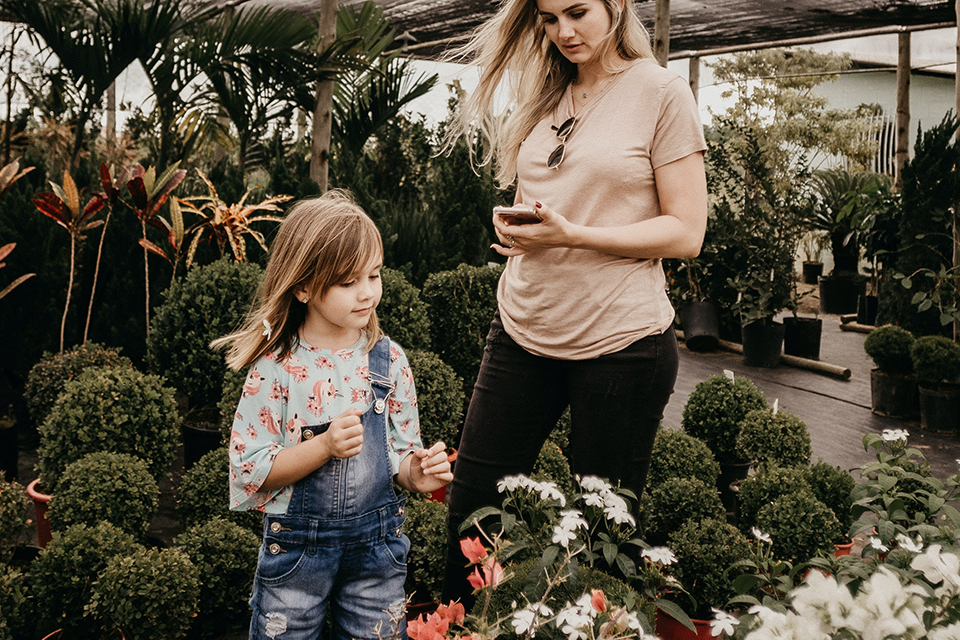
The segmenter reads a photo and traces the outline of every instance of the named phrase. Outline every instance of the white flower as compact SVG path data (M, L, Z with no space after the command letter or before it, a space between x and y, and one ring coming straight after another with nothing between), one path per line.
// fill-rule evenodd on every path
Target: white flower
M579 510L572 509L570 510L561 511L561 519L560 526L570 529L574 529L578 528L587 529L589 526Z
M808 576L805 583L793 592L793 606L799 616L806 620L815 621L825 629L842 627L846 624L846 620L853 605L853 597L847 587L838 583L833 576L826 576L817 571L812 571Z
M937 627L930 630L927 636L927 640L960 640L960 622L956 622L946 627Z
M579 479L580 486L585 490L591 492L602 492L611 490L611 485L596 476L586 476Z
M262 331L262 335L267 337L269 341L272 337L272 330L271 323L265 317L262 321L262 325L264 326L264 330Z
M724 611L712 607L714 618L710 621L711 631L711 635L715 637L724 635L732 636L738 623L738 619Z
M652 562L660 564L664 566L668 566L676 562L676 557L672 550L664 546L659 546L643 550L640 556L650 559Z
M604 513L608 520L611 520L618 524L623 524L627 523L631 525L635 526L635 519L627 510L622 508L618 505L613 506L606 506L604 509Z
M885 429L882 434L883 440L889 442L894 442L902 440L904 441L908 438L909 434L906 430L898 429Z
M896 535L896 540L900 547L907 551L914 553L920 553L922 550L922 540L919 535L915 541L908 536L902 533Z
M501 479L497 484L498 492L503 493L506 491L514 491L520 486L521 480L525 476L516 475L514 476L507 476Z
M552 539L551 539L553 543L561 545L563 548L567 548L570 542L576 539L576 534L574 530L566 528L560 525L554 527Z
M922 617L925 608L923 599L924 589L916 584L902 585L898 576L885 567L881 567L861 588L854 601L854 605L846 622L846 627L858 633L861 638L920 638L926 633Z
M604 505L603 499L601 494L597 493L585 493L582 497L584 504L590 506L603 507Z
M960 558L954 553L942 553L940 544L933 544L924 553L913 558L911 565L913 569L920 571L931 584L943 583L937 594L950 597L960 593Z
M584 598L580 599L577 604L568 606L558 613L555 624L567 636L568 640L582 640L587 637L586 628L592 624L592 609L589 604L589 596L586 596L586 607L585 609L582 602Z
M770 543L772 542L770 535L763 532L756 527L752 527L751 530L752 535L761 542Z
M514 628L517 635L524 635L528 633L534 637L540 625L540 618L552 615L552 610L548 607L540 603L534 603L523 609L514 613L511 623Z
M565 497L558 489L555 483L551 482L544 483L541 483L536 487L542 500L546 501L552 499L558 501L561 506L565 506L566 502Z
M885 545L884 545L880 539L875 537L871 537L868 541L871 547L881 553L885 553L889 551L889 548Z

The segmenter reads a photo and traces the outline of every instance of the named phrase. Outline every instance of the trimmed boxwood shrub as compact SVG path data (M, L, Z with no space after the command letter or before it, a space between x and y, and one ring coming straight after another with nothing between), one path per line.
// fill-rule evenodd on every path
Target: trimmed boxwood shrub
M120 628L127 640L174 640L185 636L196 614L199 595L198 571L182 551L175 549L140 549L129 555L115 556L109 560L95 585L89 607L91 613L102 622L104 628Z
M158 506L159 489L144 460L125 453L98 452L85 455L79 460L68 465L60 479L57 492L50 499L48 516L52 530L62 531L75 524L86 524L92 526L101 521L109 522L140 539L144 538Z
M893 374L910 374L913 369L910 353L914 340L914 336L910 331L895 325L887 324L875 329L867 335L864 341L864 350L873 360L879 370L884 373Z
M6 481L4 472L0 471L0 550L7 546L12 546L26 528L31 501L23 486L15 481Z
M407 281L402 272L384 266L381 270L381 277L383 293L377 312L381 328L385 333L406 350L429 350L431 346L431 324L428 305L421 299L419 290Z
M735 451L736 438L739 433L741 422L751 410L766 408L767 404L764 394L747 378L737 377L733 382L723 375L712 375L705 381L698 383L689 396L682 413L681 427L686 433L705 441L719 462L734 462L738 461Z
M571 496L573 492L573 477L568 460L555 442L547 440L544 444L534 464L531 475L532 479L542 482L552 482L556 484L560 492L567 496Z
M184 473L176 489L177 509L182 525L188 528L205 522L216 517L221 517L233 522L258 536L262 536L263 514L258 511L230 511L229 506L229 452L225 446L207 453Z
M410 538L411 544L407 562L407 574L405 590L415 603L432 602L440 602L447 550L447 530L446 526L447 508L445 504L426 499L417 494L413 497L408 499L405 514L404 533Z
M236 410L242 395L247 372L228 369L224 376L221 397L218 406L220 417L220 427L224 444L228 443L232 432Z
M807 480L815 497L833 511L839 523L843 538L849 532L854 520L852 511L853 501L853 492L856 482L852 475L842 468L829 465L820 459L816 464L810 466L806 471ZM842 543L844 539L839 539L834 543Z
M28 597L28 587L26 577L22 572L11 567L1 567L0 572L0 640L13 640L17 638L23 638L32 637L33 625L35 621L34 600Z
M202 412L217 406L222 388L222 382L227 369L223 353L209 348L210 342L234 331L240 326L250 308L261 281L262 269L254 263L235 263L227 257L207 265L191 269L184 279L174 282L164 294L164 301L157 309L151 324L147 360L152 371L166 377L179 393L188 398L190 410Z
M647 481L648 486L655 487L672 478L697 478L709 486L715 486L720 472L720 468L707 444L703 441L679 430L661 428L655 438Z
M462 380L449 365L445 364L437 355L428 351L412 350L407 352L416 390L420 423L421 438L425 447L430 447L436 442L442 440L448 448L456 448L459 444L459 430L462 419L464 403L464 394Z
M24 396L30 416L34 424L38 426L42 424L64 389L67 382L74 380L88 367L133 367L132 361L121 355L117 349L101 346L91 341L60 353L44 352L43 356L30 370L25 385Z
M794 563L807 561L821 552L833 552L835 543L841 536L842 532L838 521L833 511L816 498L810 490L802 490L783 495L762 507L757 515L757 527L771 537L774 556Z
M130 453L146 461L153 477L158 480L169 470L180 435L179 429L180 421L172 389L165 387L160 377L141 373L133 368L113 368L93 367L87 369L77 379L67 383L54 408L40 429L41 441L39 446L37 467L43 488L50 493L55 492L58 481L66 466L87 454L102 451Z
M432 327L432 339L433 349L443 361L450 365L463 380L465 392L469 394L477 377L487 334L497 306L497 285L503 266L486 266L478 267L462 264L455 269L431 274L424 283L421 297L429 304Z
M937 388L941 382L954 383L960 381L960 345L948 338L938 335L928 335L916 339L911 348L911 357L914 371L917 377L918 383L927 388Z
M649 491L651 508L644 532L646 540L651 544L660 545L664 544L671 534L682 527L684 523L691 519L697 521L709 518L723 519L726 511L721 501L719 491L714 484L708 485L698 478L669 478Z
M783 467L808 466L812 450L810 434L804 422L794 415L781 410L774 414L772 410L764 408L752 411L744 417L736 441L736 450L739 456L755 465L767 462Z
M84 609L92 597L93 585L112 557L130 554L142 548L132 536L107 522L102 522L93 527L75 525L62 532L54 532L52 540L31 565L31 592L37 603L37 612L56 626L75 631L88 630L87 634L80 633L79 637L91 637L94 621L90 618L84 618Z
M232 522L216 517L204 523L193 526L174 539L174 546L183 552L197 569L199 585L198 617L194 629L195 634L205 638L216 637L228 629L244 626L249 618L249 599L257 563L260 540L257 536Z
M810 489L805 468L782 468L767 464L756 468L754 474L741 481L738 497L739 510L738 525L742 531L749 532L752 527L756 526L756 518L761 508L780 497L786 494Z

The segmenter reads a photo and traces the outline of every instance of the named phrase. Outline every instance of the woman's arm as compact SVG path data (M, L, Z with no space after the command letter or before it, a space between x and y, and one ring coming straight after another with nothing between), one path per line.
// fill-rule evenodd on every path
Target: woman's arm
M494 217L494 226L503 245L493 245L494 250L505 256L522 255L526 250L551 247L565 247L587 249L618 256L643 259L695 257L700 252L707 223L707 195L702 153L697 152L662 166L654 171L661 214L656 217L621 227L587 227L572 223L542 204L538 210L543 218L543 223L528 225L506 225ZM511 242L507 237L513 237L513 248L507 248Z

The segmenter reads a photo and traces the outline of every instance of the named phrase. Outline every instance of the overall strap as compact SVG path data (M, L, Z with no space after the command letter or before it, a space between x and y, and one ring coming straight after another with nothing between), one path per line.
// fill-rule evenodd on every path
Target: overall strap
M383 337L374 347L369 354L368 363L371 385L375 398L374 411L379 414L383 412L386 399L395 391L395 385L390 374L390 341L389 337Z

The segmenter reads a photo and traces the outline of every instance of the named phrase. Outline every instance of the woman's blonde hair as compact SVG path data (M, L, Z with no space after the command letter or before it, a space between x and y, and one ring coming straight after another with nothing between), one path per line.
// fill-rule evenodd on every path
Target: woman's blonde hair
M556 108L568 85L577 77L577 66L566 59L547 36L535 0L504 0L496 14L476 30L468 42L444 57L449 60L474 64L480 68L480 81L475 91L461 103L446 136L445 148L450 149L459 137L465 137L472 152L474 135L479 132L484 152L478 163L482 166L495 159L497 180L502 189L512 184L516 177L517 157L521 143L540 120ZM634 10L634 0L600 0L611 17L611 30L598 51L599 59L605 62L604 70L613 73L620 69L605 67L612 51L627 61L654 57L648 33ZM509 81L510 102L516 106L507 117L499 116L494 112L497 89L505 78Z
M319 197L299 201L288 212L272 244L263 282L252 309L240 330L210 343L214 349L230 345L226 359L228 366L236 370L248 368L265 354L276 352L279 360L286 358L299 344L299 330L306 317L306 305L297 300L295 292L304 288L311 297L324 295L330 287L349 281L383 259L383 247L380 234L374 223L344 190L331 190ZM383 335L374 309L364 330L367 336L366 349L370 350Z

